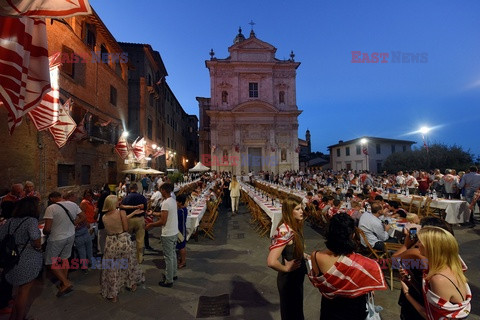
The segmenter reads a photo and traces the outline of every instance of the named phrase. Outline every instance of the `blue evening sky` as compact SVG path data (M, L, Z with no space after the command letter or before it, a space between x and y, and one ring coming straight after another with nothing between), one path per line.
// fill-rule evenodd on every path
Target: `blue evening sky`
M450 145L456 144L480 156L480 144L478 140L480 129L480 0L461 1L357 1L335 0L322 1L182 0L178 1L126 0L109 1L101 0L89 0L92 6L118 41L151 44L161 55L169 74L167 81L186 112L198 115L197 96L210 97L209 73L204 64L212 47L218 58L225 58L240 25L247 37L251 28L249 23L253 18L256 37L277 47L276 58L288 60L291 49L295 54L295 60L302 63L297 71L297 105L303 112L299 117L299 138L305 138L305 130L310 129L312 137L312 150L326 153L328 145L362 136L374 136L417 141L418 148L423 145L421 135L415 132L422 126L436 127L427 136L429 143L438 142ZM352 63L352 51L389 53L388 63ZM427 63L393 63L392 51L426 55Z

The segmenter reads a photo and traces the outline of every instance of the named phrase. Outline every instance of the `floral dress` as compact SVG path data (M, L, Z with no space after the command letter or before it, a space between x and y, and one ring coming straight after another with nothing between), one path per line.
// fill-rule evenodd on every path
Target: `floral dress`
M112 298L116 297L123 287L131 288L138 283L146 281L144 272L139 265L136 256L136 250L135 245L132 241L129 232L113 233L120 229L121 224L120 211L116 210L111 216L104 215L103 220L107 234L105 250L102 260L101 285L101 293L104 298Z

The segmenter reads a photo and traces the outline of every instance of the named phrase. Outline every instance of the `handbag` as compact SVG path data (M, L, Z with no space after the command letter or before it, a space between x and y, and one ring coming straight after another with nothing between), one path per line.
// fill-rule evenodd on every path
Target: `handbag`
M177 243L182 243L185 239L185 238L181 232L179 231L177 234Z
M374 302L373 293L374 292L369 292L367 296L367 304L366 302L367 314L365 320L381 320L380 313L383 309L381 306L375 306Z

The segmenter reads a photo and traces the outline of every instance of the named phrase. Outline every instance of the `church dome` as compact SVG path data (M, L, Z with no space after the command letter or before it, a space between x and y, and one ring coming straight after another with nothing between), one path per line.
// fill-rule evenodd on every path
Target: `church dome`
M235 38L234 37L233 43L236 44L245 40L245 36L242 33L242 31L241 26L238 31L239 32Z

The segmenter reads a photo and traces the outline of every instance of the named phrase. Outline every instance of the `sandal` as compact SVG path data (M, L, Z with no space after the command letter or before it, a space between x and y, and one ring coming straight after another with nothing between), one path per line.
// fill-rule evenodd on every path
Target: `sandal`
M63 290L59 290L56 295L57 297L61 297L73 291L73 285L71 285L67 287Z
M135 292L137 289L137 285L135 284L133 285L129 288L128 286L127 289L128 290L132 292Z
M107 298L110 302L115 303L119 302L118 301L118 296L116 296L112 298Z

